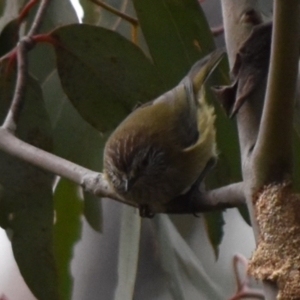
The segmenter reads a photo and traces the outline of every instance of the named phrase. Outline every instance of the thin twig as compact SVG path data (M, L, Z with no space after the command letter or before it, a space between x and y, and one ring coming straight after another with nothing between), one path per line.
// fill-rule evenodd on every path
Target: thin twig
M3 124L2 127L8 130L13 133L15 132L23 105L25 96L27 73L28 65L27 52L33 47L34 43L31 38L38 30L40 26L45 12L48 4L50 3L50 0L42 0L35 17L31 27L27 35L22 38L19 42L17 46L17 77L15 89L14 94L11 105ZM31 1L29 7L31 8L35 1Z
M49 4L51 0L42 0L39 7L32 24L30 29L28 33L27 32L27 36L32 36L37 33L41 25L44 15L46 11L47 7Z
M92 2L96 4L110 12L118 16L132 24L133 26L137 26L138 24L138 20L122 12L107 4L102 1L96 0L89 0Z
M25 37L18 43L17 48L17 54L18 68L16 85L14 94L12 102L9 110L5 119L2 127L8 130L13 133L15 132L20 115L23 105L25 93L26 86L27 72L27 68L28 62L26 53L28 45L28 38Z

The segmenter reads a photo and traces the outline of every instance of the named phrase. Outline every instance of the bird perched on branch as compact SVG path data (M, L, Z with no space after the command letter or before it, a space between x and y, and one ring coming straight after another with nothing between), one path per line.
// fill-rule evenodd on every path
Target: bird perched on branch
M208 163L217 156L216 151L214 120L215 120L214 109L206 102L205 95L204 83L223 57L223 51L217 50L194 65L186 77L174 88L156 99L143 105L132 112L116 129L109 138L106 144L104 152L104 176L116 193L128 201L138 206L142 216L151 216L153 211L177 197L187 192L200 176L202 177Z

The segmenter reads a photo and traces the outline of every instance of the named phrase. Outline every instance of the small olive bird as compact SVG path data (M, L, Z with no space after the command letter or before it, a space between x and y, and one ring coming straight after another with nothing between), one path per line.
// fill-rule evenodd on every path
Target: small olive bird
M214 121L215 120L214 109L206 102L204 84L206 80L216 67L222 58L224 51L218 50L195 64L187 75L176 87L154 100L141 106L132 112L116 129L109 138L104 149L104 176L115 192L129 202L136 204L140 209L141 216L150 216L163 205L188 191L205 170L208 162L217 157L216 149Z

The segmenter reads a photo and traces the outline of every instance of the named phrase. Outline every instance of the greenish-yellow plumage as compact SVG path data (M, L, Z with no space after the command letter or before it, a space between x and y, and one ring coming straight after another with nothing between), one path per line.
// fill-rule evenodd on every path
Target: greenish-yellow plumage
M147 207L147 211L152 211L187 191L199 177L210 160L216 157L216 148L214 123L215 117L213 107L207 104L203 84L209 75L221 59L223 52L215 51L211 55L196 63L187 76L173 89L154 100L136 109L120 124L107 141L104 153L104 175L114 190L128 201L136 203L142 208Z

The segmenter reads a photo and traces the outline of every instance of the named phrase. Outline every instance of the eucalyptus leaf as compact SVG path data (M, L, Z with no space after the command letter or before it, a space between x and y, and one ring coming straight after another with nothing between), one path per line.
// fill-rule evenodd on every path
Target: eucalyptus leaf
M12 157L0 151L0 183L1 187L0 210L0 223L3 228L12 230L11 238L13 253L23 278L34 295L41 300L54 300L59 299L58 293L56 272L53 251L53 222L54 218L52 196L53 175L29 164ZM51 126L44 105L40 86L32 77L28 77L24 105L17 128L17 136L24 141L48 151L52 150ZM7 61L2 61L0 68L0 118L2 122L7 113L15 86L15 72L7 66Z
M174 87L183 77L194 63L215 48L211 32L201 8L197 0L154 0L150 1L146 0L133 0L134 5L140 25L153 60L163 79L167 89Z
M103 132L113 128L132 111L132 110L137 103L142 103L151 100L160 94L162 90L162 85L158 75L154 67L139 48L120 35L112 31L102 28L83 24L81 25L72 25L61 27L52 32L52 36L58 41L55 47L58 71L62 84L64 90L73 104L84 119L100 131Z

